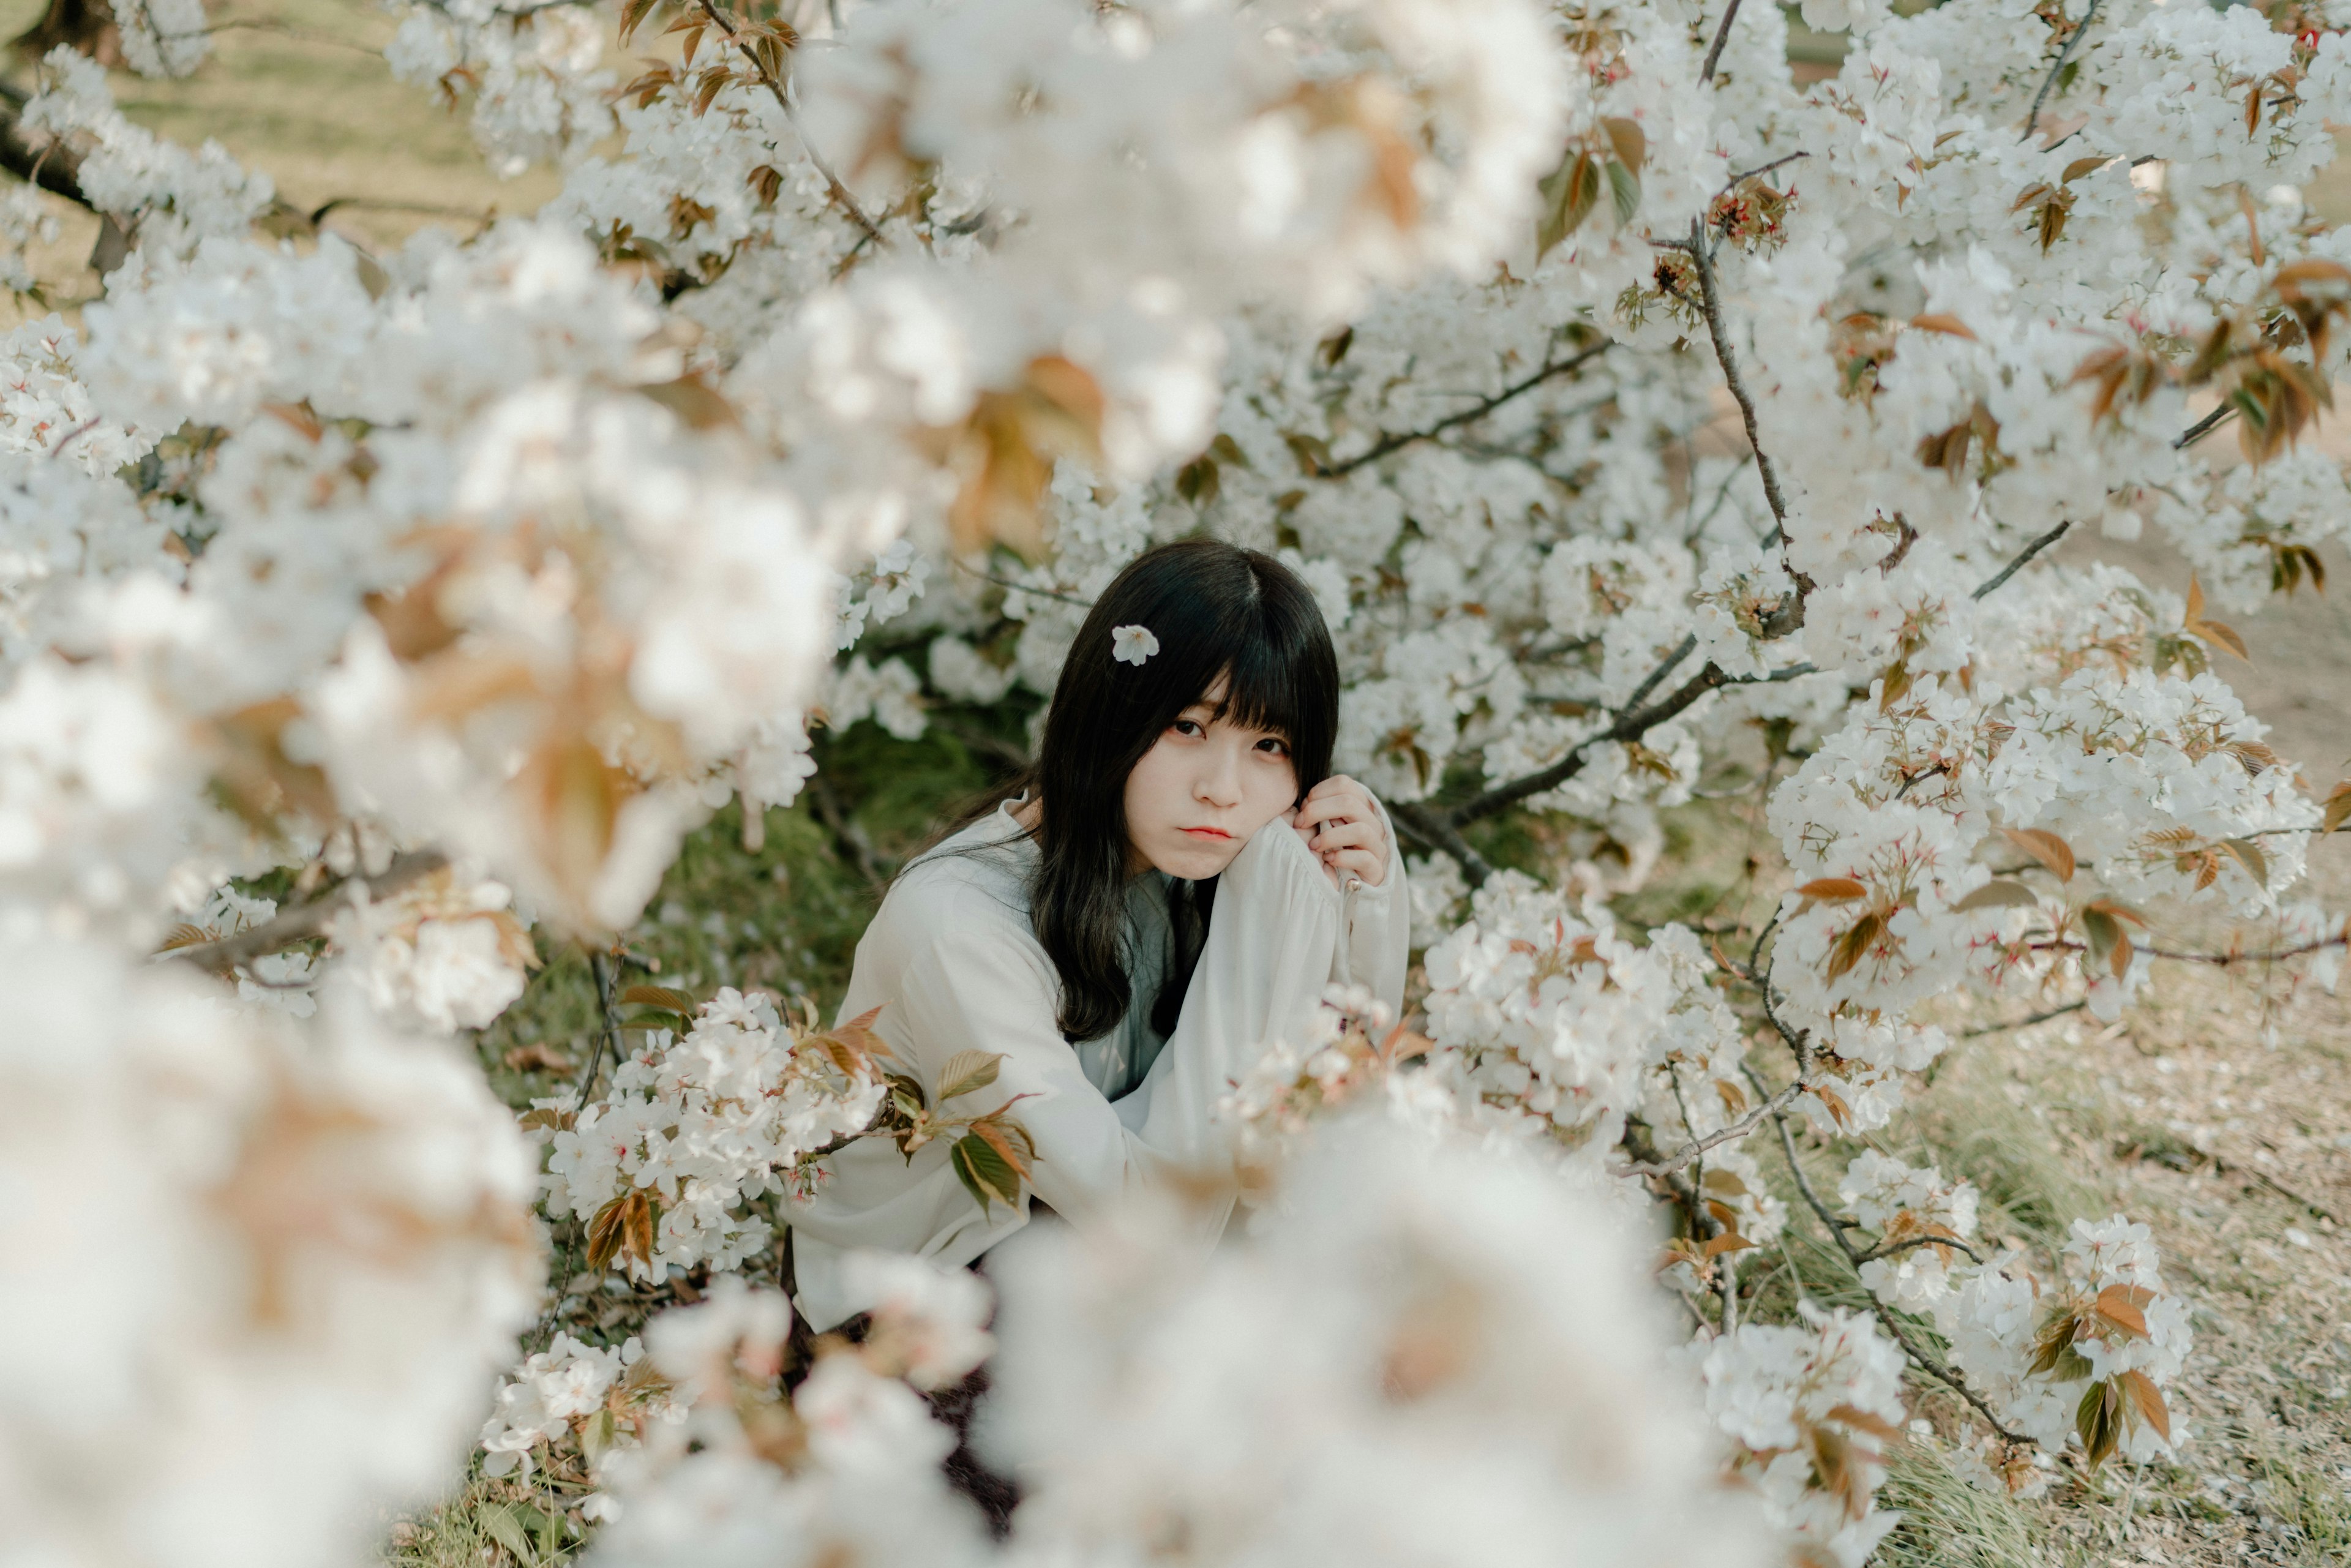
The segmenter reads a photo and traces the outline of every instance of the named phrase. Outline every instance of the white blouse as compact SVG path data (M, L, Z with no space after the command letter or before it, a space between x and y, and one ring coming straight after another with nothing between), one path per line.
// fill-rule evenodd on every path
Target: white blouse
M1409 940L1409 900L1392 831L1388 870L1382 884L1340 891L1294 830L1278 820L1255 835L1219 878L1208 931L1173 1035L1163 1040L1148 1022L1172 946L1162 873L1137 877L1128 897L1129 1009L1116 1030L1072 1047L1061 1033L1059 973L1032 930L1027 883L1039 852L1006 804L908 867L894 883L859 946L841 1018L881 1008L874 1027L893 1052L935 1095L944 1063L966 1049L1004 1055L996 1084L956 1101L953 1112L969 1115L1028 1093L1014 1113L1034 1143L1033 1196L1074 1221L1165 1172L1229 1168L1232 1146L1217 1108L1274 1039L1301 1040L1328 985L1359 983L1393 1010L1400 1009ZM842 1253L862 1247L917 1253L951 1268L969 1261L1027 1223L1029 1200L984 1212L949 1167L947 1141L925 1145L907 1162L891 1139L856 1142L826 1160L830 1178L811 1202L790 1209L799 1310L819 1333L851 1314L839 1275Z

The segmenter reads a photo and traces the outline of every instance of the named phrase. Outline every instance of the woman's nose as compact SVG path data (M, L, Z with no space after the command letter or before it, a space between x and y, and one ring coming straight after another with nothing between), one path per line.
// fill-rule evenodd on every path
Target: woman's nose
M1196 779L1194 792L1196 799L1205 804L1226 808L1239 805L1241 799L1240 779L1237 758L1219 747L1209 758L1204 758L1205 765Z

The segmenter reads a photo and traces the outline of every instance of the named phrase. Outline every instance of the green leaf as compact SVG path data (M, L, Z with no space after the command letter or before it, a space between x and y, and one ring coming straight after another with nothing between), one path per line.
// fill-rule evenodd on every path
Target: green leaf
M1597 203L1602 179L1600 169L1589 153L1580 151L1568 157L1538 184L1541 204L1537 234L1539 260L1579 228Z
M941 1070L938 1097L941 1103L989 1086L997 1081L1004 1058L1002 1054L969 1050L958 1053L950 1059Z
M1019 1177L1012 1166L985 1137L967 1134L952 1146L949 1159L959 1179L986 1212L997 1201L1009 1207L1017 1207L1019 1186Z
M1629 224L1637 209L1641 199L1641 186L1638 175L1622 162L1612 160L1604 167L1615 214L1620 224Z
M601 1457L613 1446L618 1435L617 1420L610 1408L598 1411L586 1421L580 1432L580 1440L582 1453L591 1468L600 1460Z
M2088 1464L2094 1469L2113 1454L2122 1436L2124 1399L2121 1391L2111 1383L2093 1383L2085 1392L2076 1412L2076 1428L2082 1438Z
M525 1505L505 1504L484 1509L480 1516L484 1530L525 1568L536 1568L540 1555L533 1547L517 1511Z

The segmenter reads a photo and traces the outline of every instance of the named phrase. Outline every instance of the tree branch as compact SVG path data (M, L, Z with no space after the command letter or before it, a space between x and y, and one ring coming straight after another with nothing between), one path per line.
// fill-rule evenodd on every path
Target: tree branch
M717 10L712 0L699 0L699 7L750 66L778 103L810 162L826 181L829 195L862 232L866 239L879 246L886 244L876 226L810 141L783 86L752 47L741 38L733 21Z
M2039 115L2073 51L2085 34L2097 14L2102 0L2091 0L2083 20L2066 38L2035 97L2020 142L2030 141L2035 131Z
M2186 429L2173 443L2174 450L2184 449L2206 434L2230 416L2239 411L2233 402L2223 402L2208 414Z
M1383 436L1368 449L1326 468L1319 476L1334 479L1410 444L1433 438L1451 429L1481 419L1506 403L1543 383L1575 370L1613 348L1614 340L1604 340L1560 361L1553 361L1458 413L1449 415L1421 430Z
M622 1057L621 1028L615 1000L611 959L602 950L591 950L588 957L600 1008L600 1028L577 1090L572 1113L575 1118L584 1108L604 1055L609 1051L617 1068Z
M2000 588L2033 558L2060 540L2070 529L2073 523L2068 519L2059 523L2054 528L2031 541L2022 551L1994 575L1973 591L1970 595L1971 600L1980 601Z
M1911 1338L1893 1314L1873 1301L1871 1311L1916 1366L1953 1389L1973 1407L2000 1437L2011 1444L2025 1445L2031 1439L2009 1427L1960 1375L1924 1351ZM1773 1113L1783 1153L1799 1192L1824 1226L1836 1247L1856 1271L1865 1259L1845 1236L1842 1223L1817 1196L1800 1163L1784 1113Z
M1457 825L1491 815L1563 783L1582 769L1591 747L1606 742L1637 740L1649 729L1681 713L1707 693L1729 683L1730 678L1712 662L1669 695L1647 708L1624 714L1611 727L1579 743L1560 761L1542 770L1494 788L1447 812L1448 822Z
M1807 1087L1801 1076L1740 1119L1685 1145L1677 1152L1650 1162L1635 1162L1609 1166L1610 1174L1618 1176L1646 1176L1668 1175L1678 1170L1714 1147L1746 1136L1767 1116L1776 1115Z
M324 894L284 911L259 925L219 940L172 949L165 956L193 964L225 977L240 965L319 935L336 915L352 905L351 894L366 904L375 902L447 866L447 857L438 850L425 850L400 855L380 874L372 878L349 877Z
M1387 803L1391 817L1409 833L1432 848L1451 855L1473 882L1481 884L1492 873L1493 868L1476 849L1468 843L1451 821L1416 802L1392 802Z
M1740 0L1729 0L1729 4L1702 66L1700 79L1703 83L1711 80L1740 8Z
M1963 1030L1959 1038L1970 1039L2006 1030L2028 1027L2080 1010L2086 1007L2086 998L2026 1016L2011 1022L1992 1023Z
M29 95L11 85L0 83L0 168L32 184L94 212L98 210L84 193L78 180L79 156L54 139L37 145L27 139L21 123L21 112L29 101Z
M1712 249L1697 220L1693 220L1690 250L1699 277L1702 310L1720 369L1741 413L1744 430L1771 512L1784 539L1787 510L1772 463L1761 444L1754 402L1744 384L1725 327Z

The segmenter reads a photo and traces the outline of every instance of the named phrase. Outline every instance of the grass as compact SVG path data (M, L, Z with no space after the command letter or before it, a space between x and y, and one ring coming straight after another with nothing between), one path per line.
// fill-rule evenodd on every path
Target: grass
M2043 1531L2027 1510L2005 1495L1974 1485L1955 1465L1952 1450L1937 1437L1917 1433L1892 1449L1888 1477L1879 1494L1879 1506L1900 1511L1905 1517L1881 1545L1874 1561L1881 1568L2051 1568Z

